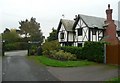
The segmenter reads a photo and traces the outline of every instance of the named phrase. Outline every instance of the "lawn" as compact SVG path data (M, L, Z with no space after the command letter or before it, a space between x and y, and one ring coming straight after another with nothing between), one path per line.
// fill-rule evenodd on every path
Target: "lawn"
M40 63L41 63L47 66L58 67L76 67L85 66L94 65L97 63L83 60L77 61L61 61L53 59L48 58L45 56L29 56L28 58L35 61L35 62Z
M113 78L105 82L108 83L120 83L120 77L115 77L117 78Z

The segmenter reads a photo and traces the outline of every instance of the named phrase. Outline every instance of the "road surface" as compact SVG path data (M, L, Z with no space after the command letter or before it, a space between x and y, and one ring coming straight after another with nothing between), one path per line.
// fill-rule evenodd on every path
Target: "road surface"
M3 73L2 73L3 75L2 80L5 81L57 81L58 79L56 78L51 74L47 71L46 67L41 64L41 65L36 64L31 61L27 60L29 59L26 59L25 55L27 54L27 51L17 51L13 52L8 52L4 54L6 55L3 59Z
M41 64L36 64L33 62L29 60L24 56L27 55L27 51L16 51L14 52L9 52L5 53L6 56L4 57L2 61L3 63L3 70L2 74L3 74L2 80L5 81L60 81L58 80L63 81L103 81L108 80L110 79L118 76L118 69L107 65L101 64L89 66L81 67L64 68L54 67L50 67L44 66Z
M98 65L89 66L81 67L66 68L63 68L49 67L48 68L49 72L50 72L56 77L60 79L58 80L67 81L106 81L112 79L110 78L118 77L118 68L116 68L106 65L100 64Z

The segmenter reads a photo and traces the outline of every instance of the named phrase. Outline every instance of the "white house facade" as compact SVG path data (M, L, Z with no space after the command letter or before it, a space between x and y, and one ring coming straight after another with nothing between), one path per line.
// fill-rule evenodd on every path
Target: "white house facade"
M108 4L108 9L106 9L106 17L107 15L106 19L104 18L97 17L85 15L80 14L76 15L75 19L73 20L71 20L61 19L59 23L57 32L58 34L58 39L62 47L63 46L82 46L80 47L84 46L84 42L89 41L93 41L97 42L102 40L103 41L111 42L115 44L115 42L119 41L120 37L120 21L113 20L112 17L112 9L110 9L110 4Z
M61 19L59 23L58 30L58 41L60 42L61 46L71 45L74 43L73 39L74 41L73 34L74 36L73 32L72 28L73 28L74 21L71 20Z
M104 23L105 19L103 18L96 17L90 16L80 14L73 20L71 20L61 19L58 26L58 39L62 47L63 46L84 46L84 42L87 41L98 41L102 40L102 39L104 36L104 32L107 25L107 24ZM120 32L118 27L117 27L117 32L119 33L115 35L118 37L120 37L120 33L119 35ZM115 21L116 26L119 26L117 25L120 24L120 22L119 21Z
M103 18L99 18L90 16L84 15L79 14L75 20L76 20L74 25L73 28L75 32L74 35L75 36L74 39L74 46L83 46L85 41L99 41L103 38L104 34L104 30L103 25L104 23ZM102 24L97 24L100 23Z

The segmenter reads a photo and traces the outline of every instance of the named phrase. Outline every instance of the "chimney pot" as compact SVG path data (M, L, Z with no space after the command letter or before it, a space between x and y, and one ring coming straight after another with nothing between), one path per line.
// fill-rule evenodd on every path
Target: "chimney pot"
M110 9L110 4L108 4L108 9Z

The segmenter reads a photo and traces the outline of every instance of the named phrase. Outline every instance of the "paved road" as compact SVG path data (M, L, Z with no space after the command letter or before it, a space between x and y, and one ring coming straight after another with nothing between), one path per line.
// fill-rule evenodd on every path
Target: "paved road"
M30 61L24 57L28 53L25 51L19 51L15 52L7 52L5 57L3 59L3 81L55 81L59 80L64 81L104 81L114 77L117 77L118 75L118 69L110 66L104 65L97 65L82 67L65 68L50 67L46 67L41 64L42 65L33 63L35 62Z
M27 51L18 51L16 52L7 52L5 57L3 59L3 77L2 77L3 79L1 80L6 81L54 81L59 80L53 76L53 75L48 72L45 66L36 64L32 62L27 59L26 60L25 54L26 56Z
M67 68L62 68L52 67L48 67L49 72L50 72L56 77L63 81L103 81L108 80L115 77L118 77L118 69L107 65L102 65L101 63L100 65L96 65L83 67L79 67Z

